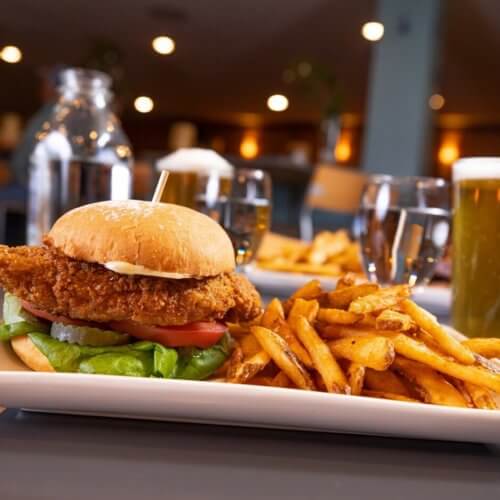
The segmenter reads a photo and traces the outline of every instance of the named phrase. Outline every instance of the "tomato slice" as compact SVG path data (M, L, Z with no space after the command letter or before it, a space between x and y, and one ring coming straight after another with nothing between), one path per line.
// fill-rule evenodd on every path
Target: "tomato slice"
M24 309L33 315L39 318L52 322L63 323L61 324L69 325L86 326L90 323L84 321L51 314L43 310L37 308L25 300L21 300L22 305Z
M203 348L209 347L217 343L227 330L226 326L220 323L214 322L197 322L179 326L150 326L131 321L118 321L116 322L111 322L109 326L115 331L128 334L134 337L159 343L168 347L172 347L193 346Z

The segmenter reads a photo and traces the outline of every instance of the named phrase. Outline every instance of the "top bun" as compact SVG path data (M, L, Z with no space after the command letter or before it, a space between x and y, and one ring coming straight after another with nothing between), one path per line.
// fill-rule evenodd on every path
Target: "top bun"
M115 261L141 266L157 272L176 273L197 277L206 277L233 271L235 267L234 253L230 239L223 229L216 221L194 210L178 205L144 201L129 200L125 201L109 201L90 204L77 208L66 213L55 222L46 239L47 243L70 257L88 262L103 264Z

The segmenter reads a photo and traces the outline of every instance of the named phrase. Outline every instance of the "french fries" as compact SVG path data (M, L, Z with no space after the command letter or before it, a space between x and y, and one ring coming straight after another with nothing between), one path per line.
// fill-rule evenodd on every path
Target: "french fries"
M363 315L354 313L340 309L330 308L320 308L317 314L317 319L322 322L334 324L353 324L359 321L363 318Z
M351 302L349 306L349 311L360 314L370 313L396 306L406 297L410 297L410 288L406 285L400 285L392 287L378 290L372 294L358 297Z
M299 341L286 321L281 322L276 331L288 344L292 350L298 358L305 366L309 368L313 368L313 364L310 356L307 351Z
M279 260L259 262L259 267L273 271L274 271L309 274L313 274L329 276L338 276L341 272L341 267L337 264L333 263L327 264L315 264L299 262L290 262Z
M400 396L410 397L410 393L408 389L399 377L392 370L380 371L370 369L366 369L365 374L365 384L368 389L385 393L399 394Z
M253 336L250 332L239 340L239 344L244 357L247 358L251 357L256 354L262 350L260 345L254 335Z
M382 313L378 315L375 321L375 325L376 329L381 330L392 330L405 332L409 332L414 331L418 328L416 324L410 316L398 312L390 309L385 309Z
M335 360L330 350L326 344L312 327L304 316L299 316L293 320L292 327L312 358L314 366L322 377L328 392L345 393L350 392L345 375L344 374Z
M289 378L288 377L283 371L280 371L272 380L272 386L277 387L292 387L293 385Z
M467 402L457 389L451 384L441 375L432 369L426 366L422 366L418 363L403 358L397 357L394 361L393 365L396 370L413 384L425 402L430 403L451 406L467 407Z
M500 358L500 338L472 338L463 341L462 344L467 347L474 352L487 358Z
M228 361L217 371L212 380L287 388L291 388L387 399L408 402L444 405L465 408L496 409L500 387L500 359L500 339L470 339L460 342L454 334L438 323L436 319L409 299L410 288L404 285L382 288L372 283L358 283L354 276L348 275L340 279L334 291L324 291L318 281L311 281L297 291L286 301L272 299L259 319L252 322L229 325L236 338L234 351Z
M346 231L340 230L335 232L325 231L319 233L310 244L273 234L266 235L257 256L258 266L265 269L276 271L323 275L336 277L347 271L362 273L359 245L351 241Z
M288 320L290 326L298 317L303 316L310 322L315 320L319 310L319 303L315 300L305 300L300 298L295 300L293 305L289 313Z
M347 309L351 303L353 301L358 298L372 294L379 289L379 285L372 283L365 283L355 286L346 287L327 293L328 301L331 307L341 309Z
M270 361L269 355L265 351L260 351L247 360L238 365L228 373L228 382L233 383L245 383L254 377L265 368Z
M437 321L434 316L429 313L410 300L404 300L401 305L402 309L411 317L419 327L431 335L445 352L449 354L459 361L464 364L474 364L475 359L473 354L468 347L463 345L446 331Z
M419 403L420 401L417 399L394 393L390 393L381 391L368 390L364 390L361 395L382 399L386 399L399 401Z
M477 408L486 409L497 409L497 405L494 400L490 392L486 389L480 386L473 384L469 382L464 383L466 389L470 396L474 404Z
M424 344L400 334L393 340L396 352L405 357L417 361L438 371L444 374L449 375L463 381L481 385L496 392L500 392L500 375L492 373L481 367L475 366L462 365L444 357L429 348Z
M293 301L300 298L305 299L313 299L319 296L322 292L321 283L317 280L311 280L292 294L289 300Z
M376 370L383 371L389 368L393 362L395 355L394 346L390 340L384 337L369 337L363 338L348 337L341 339L332 341L327 344L335 357L343 358L370 368Z
M357 363L351 363L347 370L347 375L352 395L361 395L363 387L365 375L366 370L364 366Z
M286 375L290 378L297 387L307 390L312 390L314 387L312 380L307 372L285 341L277 334L267 328L255 326L251 328L252 333L256 338L266 352L273 360L280 369L284 371Z
M280 322L285 319L285 315L283 307L279 299L275 298L269 303L262 316L260 324L266 328L273 329L277 327Z
M346 231L341 230L334 233L326 231L321 232L316 236L306 257L309 263L314 264L323 264L331 258L344 252L350 246L350 241Z

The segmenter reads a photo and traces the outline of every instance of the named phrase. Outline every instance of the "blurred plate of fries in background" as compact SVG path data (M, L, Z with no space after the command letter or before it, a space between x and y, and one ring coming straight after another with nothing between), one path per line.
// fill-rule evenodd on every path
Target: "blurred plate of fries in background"
M311 243L273 233L266 234L257 255L257 267L271 271L325 276L337 278L346 272L363 273L359 245L351 240L346 230L339 230L334 232L328 231L323 231L317 234Z
M206 381L168 380L79 374L30 372L11 353L5 344L0 345L0 401L7 406L29 408L45 411L232 425L489 443L500 444L500 338L469 339L440 324L434 316L413 302L410 289L404 285L382 288L373 283L359 282L352 274L340 277L335 288L323 288L317 280L310 281L285 300L274 299L268 303L260 317L250 323L228 324L235 343L231 356L212 378Z
M258 252L256 262L247 267L246 272L248 277L262 293L268 294L289 295L312 279L317 279L325 287L331 287L335 285L339 277L346 272L356 273L361 279L363 275L360 253L358 244L350 240L348 233L344 229L335 232L325 231L319 233L312 242L308 242L274 233L267 233L264 237Z
M330 288L336 284L339 277L348 272L359 280L364 279L358 242L352 242L344 229L335 232L325 231L319 233L311 243L306 242L274 233L267 233L258 252L256 264L249 265L245 272L252 283L265 295L276 295L281 297L290 295L298 288L302 287L312 279L317 279L324 288ZM448 286L438 285L416 287L413 291L413 298L420 305L435 314L443 316L449 314L451 303L451 291Z

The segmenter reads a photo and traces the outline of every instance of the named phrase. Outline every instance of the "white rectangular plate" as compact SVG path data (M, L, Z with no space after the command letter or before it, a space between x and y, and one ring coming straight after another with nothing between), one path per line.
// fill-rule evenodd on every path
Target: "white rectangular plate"
M258 427L275 428L413 438L476 442L500 444L500 411L475 410L347 396L297 390L206 382L58 373L29 372L14 356L5 344L0 343L0 405L63 413L80 413L121 417Z

